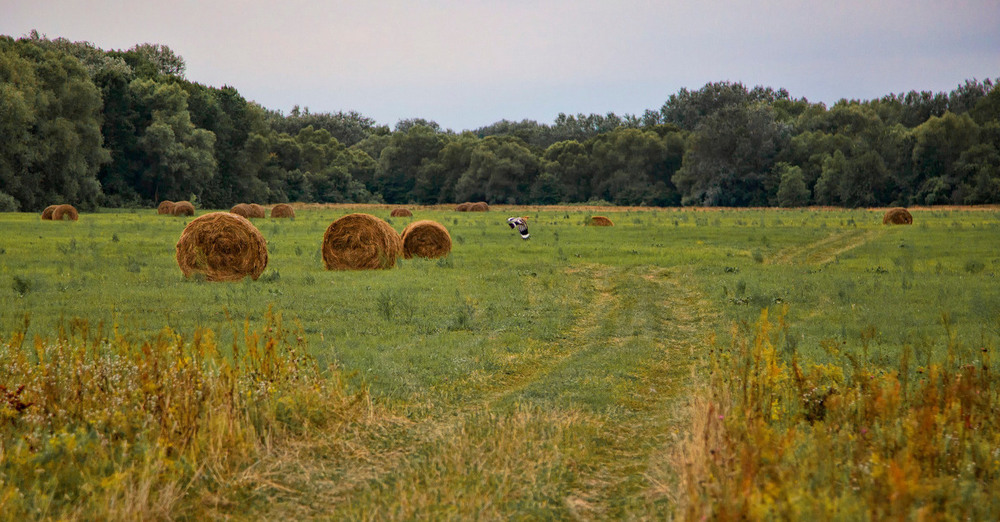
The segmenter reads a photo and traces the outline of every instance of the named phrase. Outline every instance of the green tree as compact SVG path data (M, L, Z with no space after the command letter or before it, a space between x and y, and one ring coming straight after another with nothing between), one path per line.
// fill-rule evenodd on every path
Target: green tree
M469 167L456 184L455 195L458 201L486 200L491 203L503 203L514 204L526 202L531 185L538 173L538 160L524 142L516 138L508 137L503 138L491 136L480 141L472 153Z
M810 193L805 181L802 169L796 166L790 165L786 163L779 163L775 165L775 170L780 179L780 183L777 194L777 205L784 207L798 207L807 205L809 201Z

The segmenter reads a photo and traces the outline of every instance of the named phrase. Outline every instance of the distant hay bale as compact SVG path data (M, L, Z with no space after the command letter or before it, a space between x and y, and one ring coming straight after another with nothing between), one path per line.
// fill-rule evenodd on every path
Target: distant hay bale
M450 252L452 244L450 235L445 227L436 222L428 220L420 220L409 224L404 229L401 236L403 255L407 260L413 257L437 258L447 256Z
M256 227L245 218L228 212L212 212L194 219L185 227L176 246L176 260L186 278L197 272L203 274L208 281L238 281L249 275L255 281L267 267L268 257L265 239Z
M168 215L172 214L172 211L174 207L175 203L169 200L164 200L158 205L157 210L158 215Z
M909 225L913 223L912 215L904 208L893 208L886 212L883 218L883 224L902 225Z
M602 216L592 216L590 226L614 226L614 224L609 218Z
M249 217L258 218L266 218L266 211L264 207L258 204L254 203L250 203L249 206L251 210L252 215Z
M391 217L412 217L412 212L405 208L397 208L392 210L390 214Z
M52 220L59 221L66 219L77 221L79 216L77 210L71 205L63 204L55 207L52 212Z
M347 270L386 269L395 266L397 257L402 253L402 242L400 237L388 223L370 214L355 213L344 216L331 223L324 234L322 248L323 261L327 270Z
M193 216L195 213L195 208L193 204L188 201L175 202L172 208L171 212L173 216Z
M245 218L251 218L253 211L249 205L244 203L240 203L235 205L231 208L230 213L238 215Z
M471 205L472 207L472 203L468 202L458 204L455 208L455 210L461 212L469 212Z
M295 218L295 213L293 208L291 205L282 203L274 206L271 210L270 218Z
M41 220L52 220L52 216L55 209L58 205L51 205L46 207L43 211L41 215Z
M488 203L484 202L475 202L477 203L472 203L468 210L471 212L485 212L490 210Z

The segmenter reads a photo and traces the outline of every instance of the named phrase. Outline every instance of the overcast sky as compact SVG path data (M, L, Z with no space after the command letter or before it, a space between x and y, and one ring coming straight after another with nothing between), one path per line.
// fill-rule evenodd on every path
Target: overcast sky
M433 120L452 130L472 129L504 119L551 123L559 113L638 113L659 107L682 87L694 90L713 80L787 88L793 96L831 104L842 98L868 99L911 90L949 91L968 79L1000 78L1000 0L841 0L836 2L707 0L697 1L560 0L556 1L200 0L0 0L0 34L21 38L34 28L49 37L91 42L103 49L126 49L143 42L165 44L186 60L188 80L212 86L232 85L246 98L286 113L296 104L316 112L357 111L391 127L400 119L418 117Z

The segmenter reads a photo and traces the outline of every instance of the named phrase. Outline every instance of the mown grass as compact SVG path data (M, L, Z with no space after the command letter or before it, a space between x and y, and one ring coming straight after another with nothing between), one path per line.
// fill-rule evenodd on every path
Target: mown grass
M219 285L182 277L172 255L186 219L155 215L155 211L86 213L75 223L42 222L33 214L0 214L0 332L59 347L73 324L86 324L90 340L87 358L130 345L121 360L143 360L142 344L158 345L164 327L189 345L196 331L212 331L217 354L203 360L208 381L222 362L247 357L245 330L267 332L270 309L297 323L294 348L340 398L371 393L372 405L331 415L336 426L259 414L243 415L258 441L208 484L175 474L170 503L129 496L153 517L235 514L264 517L335 515L350 518L659 518L671 516L796 514L802 510L766 511L781 490L786 507L831 489L798 487L806 478L834 489L834 479L814 473L823 450L792 394L803 394L794 366L820 392L836 385L845 398L867 374L894 377L920 395L917 383L936 364L942 373L981 363L981 351L1000 335L1000 293L994 281L1000 260L994 243L1000 219L998 211L916 211L913 227L885 227L877 210L660 210L613 212L614 227L586 227L588 211L515 209L474 214L421 208L412 219L434 219L448 227L455 245L446 260L402 260L393 271L326 272L319 251L323 231L332 220L357 209L301 209L294 220L253 220L268 241L270 264L260 280ZM756 470L737 485L707 482L704 490L686 490L691 477L672 455L704 426L698 423L742 374L747 357L721 356L748 344L762 308L786 308L779 338L769 341L783 380L769 385L784 409L773 423L725 440L731 449L774 442L754 437L768 429L797 441L779 462L772 454L746 453L735 469ZM96 474L59 491L70 499L46 500L51 491L20 474L2 478L7 485L33 492L19 509L73 518L125 516L105 503L78 498L121 498L121 493L92 496ZM304 404L309 414L324 417L321 395L297 395L291 384L276 404ZM532 239L524 242L504 224L508 215L528 215ZM869 507L878 497L850 497L837 485L840 505L861 501L860 513L888 514ZM134 466L139 454L98 453L92 461ZM15 366L0 383L16 391L28 366ZM122 440L158 441L149 422ZM81 424L68 417L37 432L52 435ZM388 218L388 209L370 208L400 231L410 219ZM753 499L746 510L726 503L735 495ZM926 508L918 488L908 513ZM27 388L10 401L36 402ZM124 483L161 484L136 474ZM176 358L165 349L158 364L171 365ZM258 435L271 425L280 436ZM681 407L692 396L697 410ZM825 510L830 517L855 512ZM56 467L40 475L60 476ZM909 416L901 406L892 415Z

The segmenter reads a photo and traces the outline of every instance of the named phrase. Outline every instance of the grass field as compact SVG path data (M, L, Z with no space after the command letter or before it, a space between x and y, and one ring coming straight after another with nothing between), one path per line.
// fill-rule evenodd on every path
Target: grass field
M174 246L188 219L156 215L155 210L84 213L78 222L41 222L35 214L0 214L0 512L12 517L122 518L235 517L436 518L700 518L946 516L996 519L1000 514L1000 387L994 350L1000 337L1000 209L915 209L913 226L885 226L876 210L713 210L496 207L489 213L459 213L443 208L415 208L413 218L389 218L390 207L366 208L400 230L412 219L433 219L453 235L453 254L442 260L401 260L392 271L325 272L319 246L328 223L359 208L306 206L291 220L253 219L268 242L269 265L259 280L224 284L184 278L174 259ZM532 240L523 242L505 219L527 215ZM615 227L584 227L592 213L610 216Z

